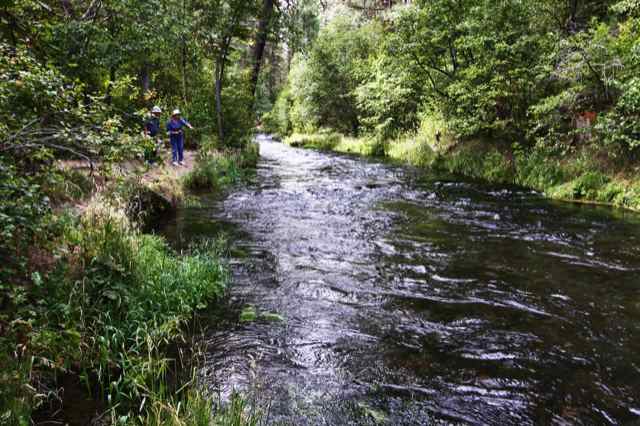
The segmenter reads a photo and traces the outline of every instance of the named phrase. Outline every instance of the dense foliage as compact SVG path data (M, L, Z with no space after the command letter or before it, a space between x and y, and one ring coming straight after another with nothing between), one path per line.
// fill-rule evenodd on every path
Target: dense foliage
M636 159L640 135L638 127L638 66L640 42L638 3L634 1L567 1L557 2L417 0L412 5L378 9L374 15L347 9L328 17L317 38L304 53L297 56L274 108L264 119L273 129L285 135L294 132L313 132L325 127L353 135L367 135L386 140L417 131L428 122L442 122L438 139L445 134L460 142L480 139L509 150L514 142L526 147L542 147L548 155L573 155L586 148L620 167L630 167Z

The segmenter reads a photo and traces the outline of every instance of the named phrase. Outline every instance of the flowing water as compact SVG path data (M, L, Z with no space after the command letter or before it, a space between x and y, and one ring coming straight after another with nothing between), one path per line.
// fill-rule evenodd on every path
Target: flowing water
M226 234L231 244L233 281L230 291L232 305L225 318L212 320L211 332L205 337L208 357L200 373L205 384L225 398L235 389L259 400L266 424L615 424L640 422L640 217L622 211L550 202L527 190L499 187L362 159L290 148L263 136L259 138L262 158L251 181L223 198L203 197L201 207L185 209L163 231L179 247L196 238ZM240 309L255 306L256 321L239 322Z

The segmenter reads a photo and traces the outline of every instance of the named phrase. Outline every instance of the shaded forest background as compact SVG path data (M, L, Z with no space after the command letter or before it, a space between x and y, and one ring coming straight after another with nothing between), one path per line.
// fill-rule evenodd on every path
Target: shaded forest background
M293 131L312 131L327 127L351 134L367 134L389 139L400 133L419 129L422 124L440 122L443 131L458 139L487 138L532 145L538 143L565 150L578 143L593 140L606 147L611 156L635 158L638 141L637 113L638 21L639 3L634 1L554 1L520 2L422 0L392 7L386 2L375 2L368 8L348 2L322 14L322 27L316 41L306 50L295 57L286 85L267 120L285 135Z

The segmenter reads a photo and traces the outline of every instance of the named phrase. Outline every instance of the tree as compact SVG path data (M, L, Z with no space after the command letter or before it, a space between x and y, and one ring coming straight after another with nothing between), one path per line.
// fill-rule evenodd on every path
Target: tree
M272 20L274 5L274 0L263 0L262 10L258 22L258 27L256 32L253 50L253 63L251 81L251 91L255 98L256 89L261 68L269 29Z

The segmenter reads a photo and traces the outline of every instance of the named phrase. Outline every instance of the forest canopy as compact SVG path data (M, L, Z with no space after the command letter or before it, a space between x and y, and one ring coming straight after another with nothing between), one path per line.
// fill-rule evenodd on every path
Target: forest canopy
M482 139L509 144L535 145L565 153L586 142L616 161L635 161L639 139L637 78L640 28L638 1L492 1L419 0L395 5L385 2L346 2L335 16L324 23L315 43L295 58L287 82L266 121L279 133L306 132L327 128L354 135L370 135L386 141L436 122L457 140ZM353 5L372 5L369 9Z

